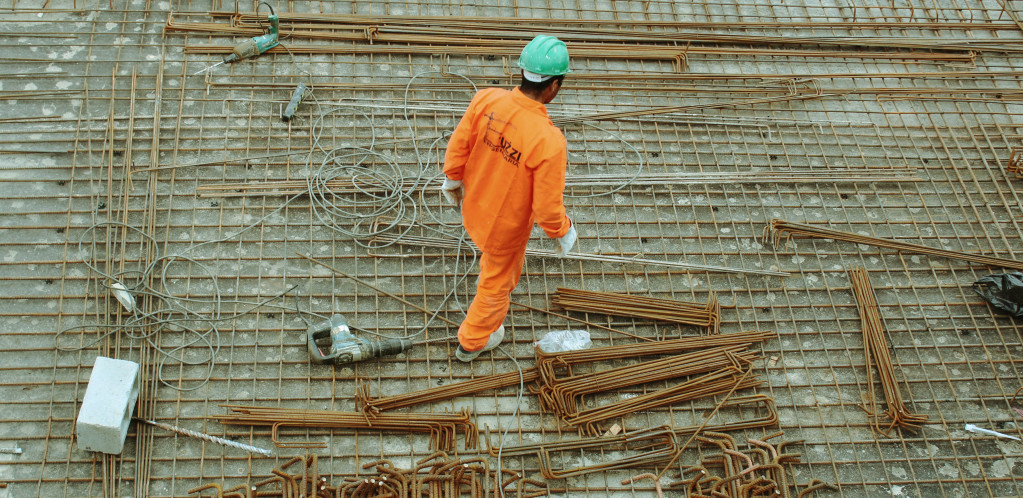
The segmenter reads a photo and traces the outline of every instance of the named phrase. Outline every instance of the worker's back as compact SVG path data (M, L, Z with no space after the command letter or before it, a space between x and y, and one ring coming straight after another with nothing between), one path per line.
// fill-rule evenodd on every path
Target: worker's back
M564 136L551 122L543 104L529 98L517 88L511 91L491 87L477 93L451 138L446 154L444 171L448 178L461 179L466 190L462 206L463 224L475 243L484 251L495 253L517 250L525 246L535 219L550 237L560 237L570 226L562 201L566 161L566 148Z

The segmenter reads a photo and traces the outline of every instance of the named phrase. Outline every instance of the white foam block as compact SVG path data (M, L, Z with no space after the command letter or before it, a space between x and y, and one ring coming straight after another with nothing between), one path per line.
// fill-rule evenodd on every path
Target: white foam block
M97 356L77 419L76 432L79 447L86 450L118 455L122 451L134 408L139 392L137 385L139 366L136 362Z

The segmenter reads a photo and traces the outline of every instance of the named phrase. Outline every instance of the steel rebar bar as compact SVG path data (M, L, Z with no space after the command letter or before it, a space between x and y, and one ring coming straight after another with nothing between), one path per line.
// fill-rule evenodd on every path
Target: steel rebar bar
M1023 270L1023 261L986 255L939 249L917 244L873 237L811 225L784 221L779 219L773 219L765 229L764 236L764 242L773 242L776 246L780 246L792 236L808 237L826 239L831 239L896 250L900 252L937 256L953 259L963 260L990 266Z

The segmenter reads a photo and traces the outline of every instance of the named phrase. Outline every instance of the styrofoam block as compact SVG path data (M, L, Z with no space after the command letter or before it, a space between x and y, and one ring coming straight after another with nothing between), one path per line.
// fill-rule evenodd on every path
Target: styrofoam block
M76 432L79 447L86 450L118 455L122 451L134 408L139 392L137 385L139 366L136 362L97 356L77 419Z

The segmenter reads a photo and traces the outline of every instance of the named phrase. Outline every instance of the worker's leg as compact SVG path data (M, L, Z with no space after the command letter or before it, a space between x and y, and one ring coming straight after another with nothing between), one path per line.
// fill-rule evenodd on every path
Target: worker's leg
M459 327L458 338L464 351L477 351L486 346L489 336L501 326L508 312L511 292L517 285L521 276L525 256L524 249L511 253L494 255L486 253L482 254L480 261L480 272L476 294L468 310L466 318Z

